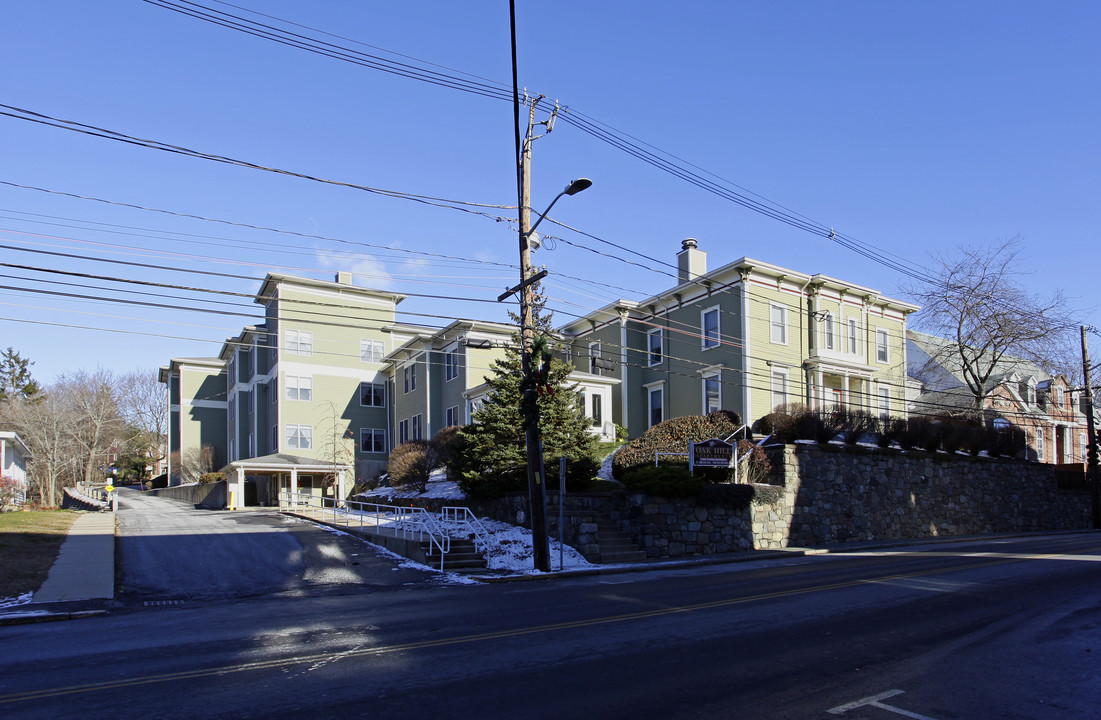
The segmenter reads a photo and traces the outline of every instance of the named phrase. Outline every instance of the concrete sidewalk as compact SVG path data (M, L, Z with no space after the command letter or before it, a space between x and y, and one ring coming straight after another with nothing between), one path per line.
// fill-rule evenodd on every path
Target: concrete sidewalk
M67 618L105 611L89 601L108 601L114 599L116 515L113 511L82 512L74 522L46 579L29 604L0 609L0 624L5 624Z

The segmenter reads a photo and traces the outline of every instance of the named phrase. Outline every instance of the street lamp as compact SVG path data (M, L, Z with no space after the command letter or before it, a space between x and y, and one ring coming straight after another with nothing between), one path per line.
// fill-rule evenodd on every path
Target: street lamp
M525 235L530 237L537 227L542 221L561 197L565 195L572 196L592 186L592 180L585 178L580 178L573 181L553 199L546 209L539 216L535 223L526 231Z

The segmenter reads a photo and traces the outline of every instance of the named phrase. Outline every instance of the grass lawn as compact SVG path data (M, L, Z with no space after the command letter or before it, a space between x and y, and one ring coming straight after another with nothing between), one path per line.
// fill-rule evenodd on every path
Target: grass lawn
M45 580L78 513L65 510L43 510L0 513L0 595L0 599L14 598L26 593L37 591Z

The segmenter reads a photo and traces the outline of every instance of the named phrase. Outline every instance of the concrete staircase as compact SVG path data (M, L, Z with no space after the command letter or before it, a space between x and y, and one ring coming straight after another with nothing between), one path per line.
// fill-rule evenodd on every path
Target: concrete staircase
M598 551L585 554L589 562L603 564L635 563L646 560L646 555L629 537L620 530L618 523L607 514L594 514L592 520L597 526L597 537Z
M450 552L445 555L443 562L443 568L445 572L459 572L481 570L486 569L486 562L484 558L476 549L473 541L469 539L451 538L450 545ZM426 564L437 570L440 566L440 555L437 547L425 547L426 555Z

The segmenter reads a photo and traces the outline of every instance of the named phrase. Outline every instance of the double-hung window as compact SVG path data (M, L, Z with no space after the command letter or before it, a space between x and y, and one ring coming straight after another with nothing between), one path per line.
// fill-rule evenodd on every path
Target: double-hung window
M312 401L312 377L306 376L298 376L286 375L286 398L290 400Z
M366 453L386 453L386 433L384 429L366 428L360 428L360 451Z
M834 318L833 314L827 312L823 321L824 347L829 350L835 350L835 337Z
M885 363L889 361L888 331L884 329L876 329L876 358L878 362Z
M360 405L366 407L385 407L385 385L382 383L361 382L360 387Z
M881 419L886 419L890 417L890 387L880 384L877 389L878 414Z
M600 342L594 342L589 344L589 372L594 375L600 375L599 361L601 357L601 346Z
M459 425L459 406L454 406L446 408L445 412L445 426L454 426Z
M384 346L383 341L367 339L360 339L360 346L361 362L368 363L381 363L384 356Z
M787 325L787 309L784 305L770 304L770 342L778 344L787 344L788 340Z
M664 420L664 383L658 383L647 388L648 396L649 427L652 427L660 423Z
M703 402L703 410L704 414L715 412L721 409L721 390L720 377L719 373L704 374L702 378Z
M788 403L788 372L784 370L774 368L772 372L771 383L772 407L774 409Z
M663 337L661 328L655 328L647 331L648 363L650 367L661 363L663 359Z
M859 354L858 336L857 323L856 319L849 318L848 323L848 352L854 355Z
M1041 462L1045 460L1045 438L1043 429L1039 428L1036 431L1037 459Z
M720 316L718 307L713 307L701 312L701 325L702 347L706 349L720 346Z
M591 425L598 428L602 426L603 422L602 411L602 397L599 393L595 393L591 396L592 400Z
M410 423L409 419L402 419L398 425L398 445L404 444L410 440Z
M403 370L404 392L408 393L416 390L416 365L415 362L406 366Z
M312 426L308 425L287 424L286 429L286 447L289 449L312 449Z
M445 354L445 381L449 381L458 378L458 358L459 352L457 348L447 351Z
M423 438L423 416L419 414L412 417L411 430L410 440L419 440Z
M285 349L290 354L306 356L312 356L313 349L312 332L308 331L290 330L285 330Z

